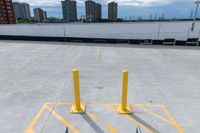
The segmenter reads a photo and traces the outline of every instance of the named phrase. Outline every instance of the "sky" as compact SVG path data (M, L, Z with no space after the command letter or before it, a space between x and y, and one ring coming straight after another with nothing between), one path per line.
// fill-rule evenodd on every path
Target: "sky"
M108 8L107 4L112 1L114 1L118 3L118 17L121 18L129 20L130 19L137 19L142 17L142 18L146 19L150 18L151 15L153 18L157 16L157 18L163 16L164 13L165 18L190 18L190 17L193 11L193 17L194 15L195 7L194 0L93 0L98 3L102 4L102 16L103 18L107 18L108 14ZM63 17L62 13L61 0L13 0L13 2L22 2L29 3L31 8L32 13L32 9L36 7L40 7L47 11L48 18L49 17L54 17L61 18ZM81 15L85 15L85 6L84 1L86 0L76 0L77 2L78 17L80 18Z

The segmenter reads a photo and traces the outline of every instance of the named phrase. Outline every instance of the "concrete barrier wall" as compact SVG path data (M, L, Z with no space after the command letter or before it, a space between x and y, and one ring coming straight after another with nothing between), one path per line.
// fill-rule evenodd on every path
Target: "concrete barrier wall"
M86 24L80 23L58 24L28 24L6 25L0 25L0 35L4 35L25 36L30 36L53 37L71 37L94 38L102 38L125 39L156 39L156 40L168 38L175 38L178 40L186 40L189 36L191 39L191 37L195 38L199 37L200 26L200 22L197 22L195 26L195 31L191 32L189 29L191 28L192 22L193 21L187 22L189 21L185 21L180 22L151 22L129 23L96 23Z

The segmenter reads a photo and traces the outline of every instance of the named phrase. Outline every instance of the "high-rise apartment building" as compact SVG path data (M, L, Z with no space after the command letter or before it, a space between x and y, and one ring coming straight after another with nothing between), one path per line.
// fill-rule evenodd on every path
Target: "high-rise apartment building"
M1 0L0 3L0 24L14 24L16 23L16 19L14 13L12 4L12 0Z
M13 2L13 7L15 15L15 16L18 20L19 18L22 19L27 19L31 18L30 8L29 4L25 3L23 3Z
M94 16L96 16L95 9L96 11L95 7L96 9L96 3L95 2L91 0L87 0L86 2L85 0L85 4L86 16L86 20L90 22L95 21L96 17Z
M34 19L36 22L40 22L39 23L44 21L46 17L46 13L45 12L47 11L44 11L40 8L35 8L34 10L33 8L34 15Z
M108 3L108 20L111 21L117 21L118 9L118 4L114 2L110 2L112 3Z
M62 4L63 18L66 22L73 22L77 20L77 2L74 0L64 0L66 1L61 1Z
M97 3L96 4L96 11L95 12L96 16L95 14L96 20L97 21L102 19L102 9L101 4Z
M44 20L47 20L47 12L45 11L43 11L44 16Z
M89 22L93 22L101 19L101 5L99 3L95 3L95 2L91 0L87 0L86 2L85 0L86 14L86 20Z

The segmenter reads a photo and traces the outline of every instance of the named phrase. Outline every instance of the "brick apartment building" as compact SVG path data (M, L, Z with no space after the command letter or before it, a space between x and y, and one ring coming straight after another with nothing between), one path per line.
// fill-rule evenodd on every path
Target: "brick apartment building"
M14 24L16 23L16 19L14 13L14 12L12 4L12 0L0 0L0 24Z

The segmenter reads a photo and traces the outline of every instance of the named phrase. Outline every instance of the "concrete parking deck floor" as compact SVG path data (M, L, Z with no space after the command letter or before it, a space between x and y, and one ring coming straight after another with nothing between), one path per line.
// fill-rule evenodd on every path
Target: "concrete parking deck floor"
M108 132L134 133L139 125L143 133L153 132L170 133L200 133L200 88L200 55L199 48L195 47L151 46L143 46L119 44L118 45L104 44L90 44L72 43L50 42L3 41L0 41L0 113L0 125L2 133L16 132L17 133L24 132L27 128L30 132L41 133L64 133L68 128L69 132L93 133L94 132ZM72 69L78 67L80 76L81 96L81 100L87 104L87 113L82 115L70 114L70 107L73 100L73 90ZM128 115L118 115L115 110L115 104L120 103L121 91L121 73L123 69L129 70L129 84L128 103L132 104L134 114Z

